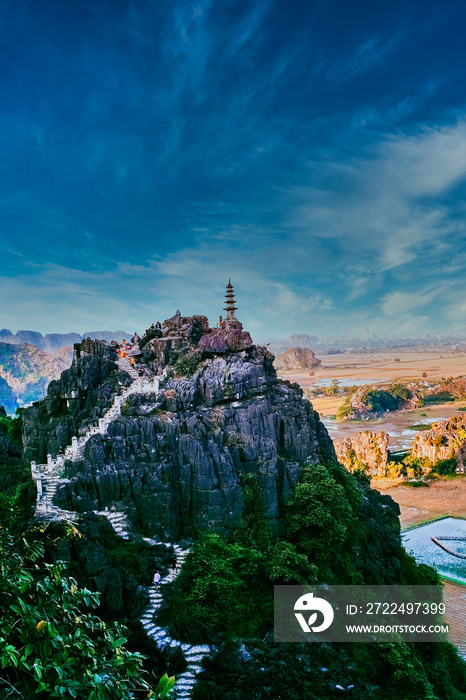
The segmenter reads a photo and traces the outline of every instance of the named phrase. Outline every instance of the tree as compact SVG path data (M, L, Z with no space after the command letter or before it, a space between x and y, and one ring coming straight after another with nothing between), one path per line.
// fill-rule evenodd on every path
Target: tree
M144 697L168 697L173 683L162 682L155 694L145 677L142 668L143 657L138 653L131 653L125 649L125 628L117 623L108 625L91 612L98 604L98 595L78 586L74 579L65 575L65 563L47 564L40 563L44 548L38 542L28 543L25 539L17 540L3 529L0 534L0 617L0 652L2 667L0 674L0 693L2 698L22 698L26 700L45 700L51 698L86 700L127 700L137 697L134 693L144 691Z

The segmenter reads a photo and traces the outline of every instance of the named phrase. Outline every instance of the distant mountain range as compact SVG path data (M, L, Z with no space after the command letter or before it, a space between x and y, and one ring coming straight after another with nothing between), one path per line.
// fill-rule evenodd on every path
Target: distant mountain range
M119 330L114 332L110 331L96 331L88 332L82 335L77 333L69 333L63 334L57 333L47 334L44 336L39 332L27 330L21 330L14 334L8 329L2 329L0 332L0 343L5 343L13 345L18 345L22 343L27 343L36 347L54 356L60 348L67 346L72 346L76 343L81 342L84 338L103 339L109 341L114 340L121 343L124 339L129 339L133 334Z
M277 356L292 348L303 348L312 349L319 340L319 338L315 336L311 336L304 334L293 334L282 340L274 340L267 344L268 350L276 356Z

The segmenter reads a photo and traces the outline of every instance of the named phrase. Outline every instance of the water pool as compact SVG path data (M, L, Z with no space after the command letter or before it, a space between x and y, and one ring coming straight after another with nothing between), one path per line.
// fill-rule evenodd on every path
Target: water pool
M456 580L466 584L466 559L461 559L445 551L431 540L432 537L449 537L456 536L466 538L466 520L448 517L425 525L420 526L402 534L402 541L406 551L412 554L419 563L424 563L434 567L442 575ZM466 541L444 541L443 543L453 550L464 555L466 551Z

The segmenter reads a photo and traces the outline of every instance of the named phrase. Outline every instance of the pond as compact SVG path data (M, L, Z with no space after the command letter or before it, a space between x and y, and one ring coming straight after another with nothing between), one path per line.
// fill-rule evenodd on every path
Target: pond
M402 535L402 541L406 551L414 556L417 562L427 564L434 567L441 575L461 582L466 584L466 559L459 558L449 553L433 542L431 538L456 537L465 537L464 541L440 539L441 543L459 554L466 555L466 520L449 517L409 530Z

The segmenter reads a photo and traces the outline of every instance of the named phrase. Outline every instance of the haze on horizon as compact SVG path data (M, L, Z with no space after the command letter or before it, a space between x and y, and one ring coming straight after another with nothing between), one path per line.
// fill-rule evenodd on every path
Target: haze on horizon
M300 332L320 336L352 336L365 326L377 336L461 332L466 328L464 220L466 174L465 3L423 1L335 2L199 0L125 1L0 0L1 103L0 120L0 293L3 301L0 328L39 330L44 333L112 329L140 330L181 310L184 316L200 312L217 321L229 276L238 297L239 318L258 341Z

